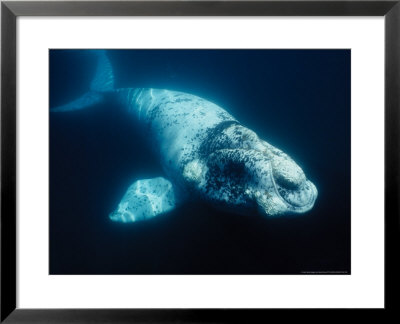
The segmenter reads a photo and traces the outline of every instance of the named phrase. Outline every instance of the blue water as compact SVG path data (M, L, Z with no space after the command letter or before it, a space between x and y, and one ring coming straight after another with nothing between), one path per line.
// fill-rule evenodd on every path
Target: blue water
M272 218L251 215L247 216L223 213L201 203L187 203L171 212L148 221L126 224L111 222L107 216L117 205L128 186L138 179L162 176L161 168L141 134L121 112L120 107L111 98L89 109L50 115L50 274L297 274L306 271L350 273L350 50L113 50L108 53L115 72L116 87L149 87L183 91L200 96L225 108L243 124L256 132L260 137L289 154L302 168L309 179L317 186L319 193L314 209L305 214ZM50 50L50 107L65 104L86 92L95 68L95 61L89 50Z

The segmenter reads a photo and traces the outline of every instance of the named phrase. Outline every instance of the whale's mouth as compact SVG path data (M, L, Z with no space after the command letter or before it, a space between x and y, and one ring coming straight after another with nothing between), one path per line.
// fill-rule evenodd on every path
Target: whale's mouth
M301 182L300 179L289 181L282 179L282 169L277 172L270 172L264 183L267 184L269 189L265 191L259 190L255 191L254 196L261 213L270 216L278 216L286 214L297 214L304 213L312 209L317 198L318 192L314 184L310 181L304 178ZM273 168L273 163L270 161L269 165L271 170ZM285 173L284 174L289 175L289 173Z
M285 207L286 209L286 213L303 213L308 211L313 207L318 194L316 186L310 181L306 177L303 171L289 156L277 149L264 142L266 149L264 153L271 158L270 163L272 171L271 177L275 193Z
M303 182L300 186L295 189L290 189L284 188L278 184L274 181L275 189L277 194L287 206L289 211L297 213L301 213L306 212L313 207L318 194L317 190L315 186L311 181L307 180Z

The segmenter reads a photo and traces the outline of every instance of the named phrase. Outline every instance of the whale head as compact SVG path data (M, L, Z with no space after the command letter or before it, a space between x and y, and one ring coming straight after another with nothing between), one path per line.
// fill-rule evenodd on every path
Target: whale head
M247 214L258 210L262 215L271 216L304 213L313 208L318 193L314 184L308 180L302 169L285 153L259 138L254 132L247 128L237 124L233 124L221 131L218 135L210 138L207 144L207 154L187 164L184 169L183 175L186 180L192 183L196 191L206 200L223 209L243 214Z

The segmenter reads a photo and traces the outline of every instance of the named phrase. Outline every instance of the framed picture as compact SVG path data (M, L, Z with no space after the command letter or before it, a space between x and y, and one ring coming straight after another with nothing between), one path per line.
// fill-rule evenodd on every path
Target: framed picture
M265 274L291 274L314 273L350 274L350 50L189 49L59 50L53 49L49 51L50 61L50 255L50 274ZM77 78L71 75L72 90L78 88L77 82L92 74L99 86L98 94L111 97L111 103L99 99L90 91L68 101L68 74L77 71ZM317 203L318 187L308 178L306 169L316 170L318 164L326 167L316 178L327 195L344 203ZM324 222L333 222L317 231L313 231L312 214L324 216ZM287 91L289 83L291 92L302 92L291 97L296 102L281 102L282 94ZM118 87L119 79L146 85L142 88L131 88L122 84ZM295 152L305 142L314 152ZM219 96L215 90L215 84L222 85L228 90ZM299 142L281 142L285 137L291 138L294 133ZM308 168L307 157L313 157L317 164ZM288 151L293 144L293 154L286 153L275 147L285 147ZM114 89L102 89L110 81ZM302 162L292 160L292 154L297 155ZM333 92L336 100L326 101ZM238 93L242 99L234 98L233 93ZM309 245L310 235L316 244ZM172 233L166 230L171 225Z
M269 309L363 308L394 310L393 292L399 285L393 265L398 257L398 152L399 8L398 1L372 1L258 2L224 1L30 2L2 1L2 92L1 321L11 322L49 321L53 322L234 321L267 315Z

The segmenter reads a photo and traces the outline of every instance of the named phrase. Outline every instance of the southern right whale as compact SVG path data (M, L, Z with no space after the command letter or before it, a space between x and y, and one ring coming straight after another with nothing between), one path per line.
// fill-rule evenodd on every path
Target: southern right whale
M112 66L105 50L93 50L97 59L97 70L87 93L70 103L50 109L54 112L64 112L87 108L95 105L102 101L105 96L111 96L124 107L123 113L134 121L132 125L140 125L141 131L161 163L165 176L151 179L139 179L129 187L114 211L108 215L112 221L131 222L148 219L172 210L178 204L189 199L202 199L217 208L246 215L255 214L270 216L307 212L312 208L317 197L317 190L314 184L307 179L303 171L287 154L258 137L254 131L243 125L224 109L209 101L191 94L170 90L146 88L129 88L115 89Z

